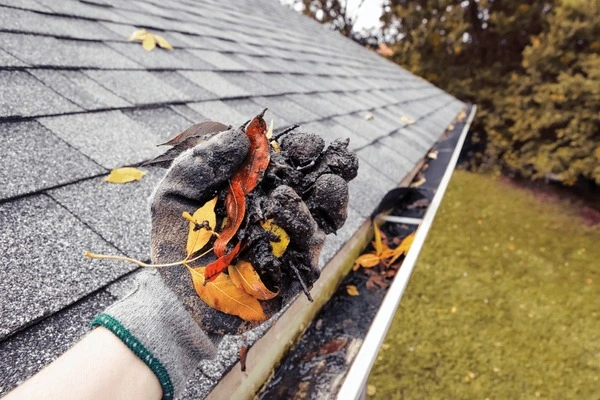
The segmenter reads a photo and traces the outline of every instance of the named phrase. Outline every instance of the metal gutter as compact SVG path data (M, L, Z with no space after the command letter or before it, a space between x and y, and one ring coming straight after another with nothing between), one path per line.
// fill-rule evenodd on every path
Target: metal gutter
M436 213L440 205L457 162L467 134L476 112L476 106L473 105L461 133L456 146L441 181L425 215L418 228L412 245L399 271L383 301L379 310L376 315L361 347L349 370L343 383L337 395L337 400L364 399L364 392L369 374L374 363L405 290Z

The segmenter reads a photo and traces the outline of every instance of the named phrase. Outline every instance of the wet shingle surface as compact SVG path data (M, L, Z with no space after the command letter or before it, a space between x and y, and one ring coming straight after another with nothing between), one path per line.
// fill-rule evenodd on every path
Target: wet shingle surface
M0 292L0 395L51 361L86 331L90 317L131 287L130 266L82 259L83 250L148 258L148 198L164 171L152 170L139 182L122 186L101 182L109 169L135 164L154 157L162 151L154 146L202 119L211 119L238 126L266 106L276 128L303 122L302 130L321 134L328 143L339 137L350 137L350 148L358 152L361 164L358 178L350 184L351 204L348 221L337 236L330 236L320 259L323 266L362 223L381 197L411 170L463 108L464 104L412 74L273 0L196 1L170 0L135 2L108 0L0 0ZM238 357L240 338L224 340L219 359L199 367L184 398L202 398ZM176 47L171 53L160 48L148 53L137 43L128 42L128 36L141 26L164 37Z

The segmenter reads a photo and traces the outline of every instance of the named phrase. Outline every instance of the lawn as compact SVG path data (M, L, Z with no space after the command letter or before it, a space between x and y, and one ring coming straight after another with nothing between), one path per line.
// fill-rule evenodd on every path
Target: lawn
M369 399L600 399L600 229L586 226L573 206L565 201L541 199L530 192L493 177L456 171L435 220L408 287L369 379Z

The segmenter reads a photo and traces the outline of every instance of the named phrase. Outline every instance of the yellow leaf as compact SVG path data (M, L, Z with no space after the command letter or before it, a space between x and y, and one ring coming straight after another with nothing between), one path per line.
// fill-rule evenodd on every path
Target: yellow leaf
M380 257L375 254L371 253L367 253L360 256L356 259L355 264L357 264L365 268L371 268L377 266L380 262Z
M153 35L158 46L164 49L170 50L174 50L172 46L166 39L159 35L155 34L153 34Z
M409 235L405 237L401 243L394 249L394 253L393 257L390 261L389 263L390 265L394 263L400 256L407 254L414 240L415 234L414 232Z
M111 170L110 174L104 179L105 182L116 183L121 184L136 181L138 181L147 173L138 169L130 167L124 167Z
M238 316L243 319L249 321L264 321L266 316L258 300L236 286L228 275L223 273L219 274L213 281L209 282L205 285L204 272L205 267L193 268L186 265L191 274L195 290L202 301L211 307L222 312Z
M270 142L270 143L273 148L275 152L280 153L281 151L280 147L277 141L274 140Z
M268 230L275 234L279 239L277 242L273 241L270 242L272 249L273 255L279 258L283 255L290 241L290 237L284 229L273 223L273 218L260 223L264 230Z
M236 287L241 288L254 297L260 300L269 300L277 296L278 292L273 292L268 289L261 280L260 277L252 265L246 261L241 260L235 265L231 265L228 267L229 275Z
M149 34L143 39L142 43L142 47L147 51L151 51L155 48L156 44L156 41L153 35Z
M148 34L148 33L145 29L141 29L133 32L131 36L129 37L129 41L143 41L144 39Z
M400 118L401 122L406 123L404 124L410 125L414 124L416 121L413 119L409 117L402 115Z
M356 286L352 285L347 285L346 288L347 293L351 296L358 296L359 294L359 292Z
M217 196L207 202L201 207L196 210L192 216L188 212L184 213L184 217L190 221L189 226L189 231L186 249L188 256L202 249L208 242L212 236L216 225L216 217L214 209L218 198ZM198 229L198 225L202 225L206 220L211 230L206 229L206 227L202 227Z
M377 255L380 256L384 249L380 230L376 223L374 221L373 225L374 229L374 235L375 239L374 243L374 247Z
M274 121L275 120L271 119L269 127L266 133L266 137L267 139L271 139L272 135L273 135L273 131Z

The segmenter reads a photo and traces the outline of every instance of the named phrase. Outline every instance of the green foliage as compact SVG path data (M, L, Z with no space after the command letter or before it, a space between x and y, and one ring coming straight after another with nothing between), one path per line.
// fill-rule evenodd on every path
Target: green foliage
M532 194L489 176L456 170L403 298L369 378L369 384L376 387L374 399L600 399L600 367L598 290L600 286L600 271L597 267L600 256L600 229L584 225L576 210L567 202L542 202Z
M391 59L464 100L476 103L481 107L474 128L474 141L485 142L485 151L476 155L475 163L488 167L497 166L531 179L557 179L569 185L583 179L600 183L600 59L600 29L598 1L566 0L553 4L545 1L487 0L474 1L438 0L391 0L383 17L388 35L397 32L396 40L392 47L395 52Z

